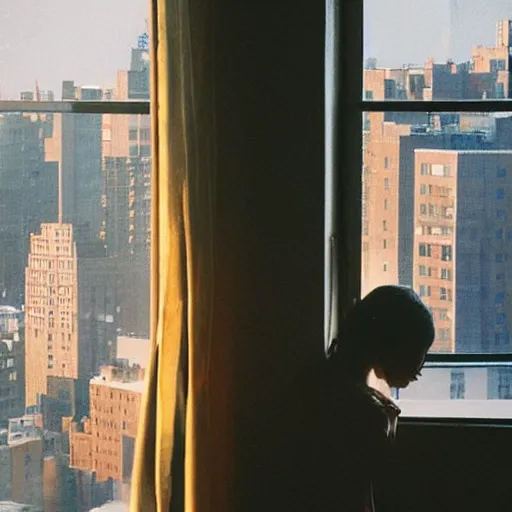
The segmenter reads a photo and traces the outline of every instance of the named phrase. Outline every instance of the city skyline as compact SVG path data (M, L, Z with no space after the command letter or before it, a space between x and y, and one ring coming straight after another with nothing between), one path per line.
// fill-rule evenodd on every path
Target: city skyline
M35 89L36 79L41 90L54 90L56 99L60 99L62 80L73 80L80 85L96 85L104 88L116 86L116 70L124 69L131 47L137 45L137 37L145 31L149 10L149 0L90 0L86 3L69 0L18 0L0 8L0 96L2 100L19 98L22 91Z
M404 64L413 64L422 66L427 58L433 57L436 62L443 62L450 58L457 62L470 60L471 48L478 45L489 46L494 45L496 34L496 20L512 18L512 0L496 0L492 2L483 2L476 0L394 0L364 0L364 56L378 58L378 67L400 67Z

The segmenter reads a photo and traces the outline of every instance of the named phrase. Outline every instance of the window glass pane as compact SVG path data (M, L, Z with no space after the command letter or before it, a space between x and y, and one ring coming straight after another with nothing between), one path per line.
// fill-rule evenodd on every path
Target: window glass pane
M512 0L485 2L478 0L364 0L364 98L374 100L400 99L419 100L472 99L505 99L511 97L512 85L508 77L511 67L510 47L512 39L509 19L512 11Z
M487 418L507 418L512 419L512 366L508 365L499 366L463 367L442 367L433 365L423 369L421 378L405 389L393 390L394 397L402 410L402 416L408 417Z
M113 500L116 511L127 507L136 432L149 353L149 270L151 187L151 129L149 116L98 114L42 114L0 113L0 347L0 444L5 452L5 488L18 490L0 498L33 506L35 510L87 511ZM0 11L0 87L2 98L49 99L149 99L149 62L144 33L148 7L147 1L87 2L88 17L82 18L84 3L57 0L49 2L21 0ZM18 440L24 440L25 464L14 464Z
M512 114L485 115L489 130L482 130L480 122L483 114L450 114L450 126L432 125L420 114L368 113L371 122L369 130L364 133L364 166L367 171L363 176L365 194L363 200L365 230L363 235L362 288L363 295L382 284L400 284L412 287L432 310L436 326L436 338L431 351L445 353L512 352L509 335L512 328L512 240L508 226L510 211L508 198L512 190ZM389 168L385 168L385 156L397 163ZM382 261L387 261L386 272L382 270Z

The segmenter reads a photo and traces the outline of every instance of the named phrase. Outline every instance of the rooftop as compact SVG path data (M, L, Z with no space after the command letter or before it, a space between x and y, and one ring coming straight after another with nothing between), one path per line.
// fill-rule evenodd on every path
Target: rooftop
M101 376L96 376L91 379L89 383L96 385L100 385L107 386L112 388L117 389L128 391L138 392L142 394L145 389L145 381L141 380L129 382L125 382L113 380L108 380Z

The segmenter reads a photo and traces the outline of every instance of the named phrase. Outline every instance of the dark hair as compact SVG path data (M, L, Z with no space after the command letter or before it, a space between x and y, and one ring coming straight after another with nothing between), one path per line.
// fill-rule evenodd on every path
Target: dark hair
M355 350L362 355L365 354L372 358L399 356L418 353L425 351L432 345L435 335L435 329L432 314L419 297L410 287L387 285L376 288L355 305L349 313L342 324L342 337L340 347L350 350ZM345 341L349 346L344 347Z

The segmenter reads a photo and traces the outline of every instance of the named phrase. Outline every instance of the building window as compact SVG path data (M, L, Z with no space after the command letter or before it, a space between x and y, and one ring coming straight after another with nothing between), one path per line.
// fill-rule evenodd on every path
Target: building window
M501 228L495 231L495 238L499 240L503 239L503 228Z
M434 217L436 214L436 209L435 205L429 203L428 208L428 214L430 217Z
M498 369L498 399L512 399L512 377L511 373L509 369Z
M446 309L440 309L438 314L439 316L439 320L443 321L447 321L449 319L448 314L448 310Z
M441 328L437 329L437 339L441 341L448 341L450 338L450 332L448 328Z
M497 172L497 176L498 178L502 178L506 177L507 173L507 169L505 168L499 168Z
M384 188L385 190L389 190L389 178L385 178L384 181Z
M498 253L495 255L495 259L496 263L501 263L505 262L507 258L506 259L506 254L502 253Z
M448 300L448 289L444 287L440 287L440 300L444 300L444 301Z
M504 302L504 293L502 292L500 292L495 295L495 303L498 304L503 304Z
M450 281L452 280L451 269L443 268L441 270L441 276L440 276L442 280L446 280Z
M496 346L503 346L508 344L508 333L504 333L502 332L500 333L496 333L495 336L495 342Z
M382 223L382 227L383 231L387 231L388 229L387 225L387 221L385 220L383 220Z
M388 268L388 264L386 263L384 263L383 266L383 271L386 272L387 272Z
M423 203L421 204L420 205L420 214L421 216L425 216L427 213L427 205Z
M422 163L420 167L420 173L422 176L426 176L430 175L430 164L426 163Z
M420 277L421 276L425 276L429 275L430 267L428 267L424 265L420 265L419 270Z
M452 370L451 372L450 393L450 397L452 400L459 399L465 399L465 375L464 371L458 370Z
M431 244L423 244L423 243L419 245L419 255L423 257L431 257Z
M496 315L496 323L497 325L501 325L505 324L505 315L502 313L500 313Z
M427 186L425 184L421 184L420 187L420 195L426 195L427 193Z
M373 91L369 90L365 90L365 100L369 100L367 101L373 100Z
M390 163L389 157L385 157L384 160L384 167L385 169L389 169Z
M387 249L387 241L385 238L383 241L383 249Z
M388 199L384 199L384 210L388 210Z
M420 285L419 289L419 293L420 297L431 296L431 288L430 286Z
M503 188L501 188L497 190L497 192L496 196L497 200L503 200L504 198L505 193Z
M445 245L441 246L441 259L444 261L451 261L452 259L452 249L451 245Z
M498 209L496 212L496 217L499 219L504 219L505 217L505 211L501 209Z

